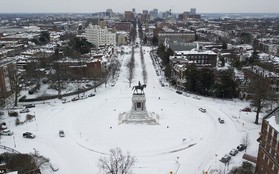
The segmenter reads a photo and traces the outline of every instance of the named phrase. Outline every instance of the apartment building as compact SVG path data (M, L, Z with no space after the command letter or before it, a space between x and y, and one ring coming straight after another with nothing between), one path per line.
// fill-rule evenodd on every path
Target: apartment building
M171 55L170 60L174 58L181 58L186 60L193 61L196 63L194 64L203 65L210 65L212 67L216 67L217 61L217 54L215 52L208 50L201 50L193 49L190 51L175 51L174 57L173 55L172 57Z
M106 27L103 28L98 25L93 25L89 24L89 25L85 30L86 39L93 44L96 45L97 49L99 46L108 45L112 45L114 48L116 45L116 34L109 31L108 32L108 28Z
M278 174L279 172L279 107L275 109L264 118L262 124L260 140L258 154L256 168L256 174Z
M130 31L132 27L132 23L130 22L115 22L114 28L118 31L123 31L130 32Z
M159 43L163 43L166 39L169 40L174 40L182 42L191 42L195 41L195 33L193 32L178 32L172 31L174 32L162 32L158 33L158 37Z
M193 49L190 51L175 51L175 52L174 56L170 56L170 62L172 69L172 77L176 82L177 86L181 88L184 88L186 81L185 71L187 70L187 67L193 64L197 66L197 68L206 68L204 67L212 68L216 67L217 58L217 54L212 51L206 50L201 50Z

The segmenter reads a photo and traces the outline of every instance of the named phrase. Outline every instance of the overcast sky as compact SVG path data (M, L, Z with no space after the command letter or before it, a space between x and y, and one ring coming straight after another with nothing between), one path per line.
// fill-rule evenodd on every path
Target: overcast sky
M66 12L73 13L90 13L95 12L104 11L109 8L116 12L123 12L135 8L137 12L142 12L143 9L150 10L156 8L160 11L165 11L170 9L174 12L178 12L189 11L190 8L196 8L198 13L266 13L279 13L279 0L0 0L0 13L19 13L23 12L36 13L42 13L49 12L62 13Z

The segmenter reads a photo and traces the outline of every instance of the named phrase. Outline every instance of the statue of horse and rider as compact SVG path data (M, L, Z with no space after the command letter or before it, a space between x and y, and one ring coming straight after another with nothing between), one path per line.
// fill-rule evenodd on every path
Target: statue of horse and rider
M143 93L144 95L144 88L146 88L146 86L144 83L142 86L139 80L138 85L139 86L133 86L132 90L134 90L134 94L137 93L135 94L139 94L138 91L139 89L142 95Z

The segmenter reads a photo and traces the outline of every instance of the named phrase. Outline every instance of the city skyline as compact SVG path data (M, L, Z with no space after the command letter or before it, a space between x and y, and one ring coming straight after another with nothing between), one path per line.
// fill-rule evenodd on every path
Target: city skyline
M172 12L179 13L190 10L190 8L196 8L198 13L279 13L279 0L274 0L265 1L259 0L240 0L228 1L224 3L224 0L212 0L204 2L193 0L183 1L185 0L159 0L150 1L144 0L117 0L119 1L111 0L98 1L86 0L81 0L77 1L69 0L28 0L24 1L20 0L1 0L0 13L90 13L104 11L107 9L111 9L115 12L121 12L132 10L134 7L139 14L143 10L151 10L155 8L160 11L164 11L171 10Z

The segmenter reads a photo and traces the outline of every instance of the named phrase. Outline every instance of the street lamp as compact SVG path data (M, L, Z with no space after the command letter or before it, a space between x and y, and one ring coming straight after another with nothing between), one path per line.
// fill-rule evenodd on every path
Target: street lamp
M13 135L14 146L16 149L16 146L15 137Z
M37 152L36 148L33 148L34 152L35 157L37 154Z

